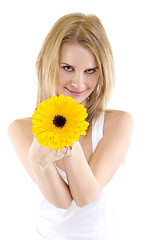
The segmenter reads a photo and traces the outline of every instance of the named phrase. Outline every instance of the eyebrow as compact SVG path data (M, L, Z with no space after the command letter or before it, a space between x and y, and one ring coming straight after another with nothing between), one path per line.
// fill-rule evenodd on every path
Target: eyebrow
M74 68L76 68L76 66L66 63L62 63L64 62L60 63L61 64L73 67ZM95 66L97 67L94 67L86 68L86 70L97 69L99 69L99 67Z
M99 69L99 67L90 67L92 68L88 68L85 70L97 69Z
M76 68L76 66L66 63L62 63L64 62L60 63L61 64L69 66Z

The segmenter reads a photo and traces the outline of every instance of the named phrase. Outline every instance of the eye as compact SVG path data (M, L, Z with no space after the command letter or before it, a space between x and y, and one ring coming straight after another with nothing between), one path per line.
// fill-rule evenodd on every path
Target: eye
M92 73L96 72L96 69L89 69L85 71L89 74L94 74Z
M74 70L73 67L69 66L65 66L63 67L66 71L70 72Z

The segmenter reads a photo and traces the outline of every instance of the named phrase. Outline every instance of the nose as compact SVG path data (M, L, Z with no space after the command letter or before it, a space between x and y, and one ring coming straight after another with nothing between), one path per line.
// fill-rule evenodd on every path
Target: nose
M76 88L78 89L82 89L84 85L84 77L82 73L76 73L73 77L72 82L71 80L71 85Z

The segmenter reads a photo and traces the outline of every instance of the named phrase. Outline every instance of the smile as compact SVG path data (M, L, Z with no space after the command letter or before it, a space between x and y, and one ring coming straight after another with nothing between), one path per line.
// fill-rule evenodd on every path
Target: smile
M79 96L80 95L85 92L85 90L83 91L74 91L68 89L68 88L64 88L68 90L66 91L69 91L71 94Z

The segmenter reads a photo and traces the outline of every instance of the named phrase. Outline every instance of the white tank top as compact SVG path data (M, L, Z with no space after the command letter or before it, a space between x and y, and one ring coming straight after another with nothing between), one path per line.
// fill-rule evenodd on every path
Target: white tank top
M38 217L35 227L38 232L46 239L51 240L103 240L115 240L116 226L116 222L114 210L112 205L113 201L113 189L117 182L114 178L117 178L114 176L110 182L100 191L97 197L93 202L86 206L82 207L78 207L74 201L72 203L69 209L62 209L54 207L55 206L51 204L44 198L40 205ZM103 136L104 113L102 113L98 119L92 127L92 142L93 152L94 152L98 143ZM60 169L56 166L60 174L66 183L67 183L66 173Z

